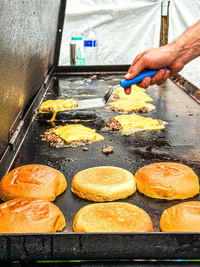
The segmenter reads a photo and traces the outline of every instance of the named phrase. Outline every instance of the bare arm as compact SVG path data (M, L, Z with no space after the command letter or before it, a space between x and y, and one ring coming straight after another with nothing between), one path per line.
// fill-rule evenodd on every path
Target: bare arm
M144 88L146 88L150 85L155 84L161 85L170 75L176 74L183 69L184 65L200 55L200 20L189 28L177 39L171 43L161 47L149 49L137 55L134 60L125 77L127 79L131 79L138 75L140 72L146 68L149 69L158 69L168 67L169 70L161 70L152 78L148 77L144 78L142 82L139 85Z

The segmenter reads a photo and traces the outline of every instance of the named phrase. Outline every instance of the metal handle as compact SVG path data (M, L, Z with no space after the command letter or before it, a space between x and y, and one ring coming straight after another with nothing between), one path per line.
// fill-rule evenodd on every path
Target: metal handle
M120 86L124 88L126 88L134 84L136 84L142 81L145 77L149 77L153 78L155 75L160 69L156 69L154 70L150 70L139 73L135 78L128 80L124 79L120 81ZM165 70L167 70L167 67L164 67L166 68L162 68Z

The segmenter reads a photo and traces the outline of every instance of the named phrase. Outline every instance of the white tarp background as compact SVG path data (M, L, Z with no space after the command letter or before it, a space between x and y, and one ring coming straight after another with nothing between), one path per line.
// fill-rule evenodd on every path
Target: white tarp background
M89 27L93 28L98 41L98 46L99 64L130 64L136 55L146 49L159 46L161 13L161 0L82 0L67 0L66 13L61 49L60 60L59 65L70 65L69 50L69 43L72 36L77 34L84 35Z
M170 0L169 17L169 37L168 41L170 42L177 38L180 35L190 26L200 19L200 1L198 0ZM186 65L182 71L180 73L182 76L191 82L195 85L200 88L200 58L197 58Z
M65 22L64 26L59 65L70 65L69 50L70 37L77 34L84 36L88 28L92 27L97 37L98 43L99 64L105 65L108 64L130 64L135 56L140 52L146 49L159 46L160 30L161 6L162 0L75 0L68 0L67 2ZM169 42L173 41L189 27L199 19L200 15L200 0L170 0L169 17ZM200 88L200 59L199 57L186 65L180 74Z

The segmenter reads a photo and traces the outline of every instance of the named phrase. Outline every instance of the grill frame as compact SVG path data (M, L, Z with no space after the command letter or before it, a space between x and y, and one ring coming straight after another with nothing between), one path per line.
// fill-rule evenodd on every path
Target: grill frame
M42 234L0 234L0 261L16 260L23 261L50 260L85 259L120 259L124 258L129 259L190 259L199 258L200 237L200 233L162 233L158 232L150 233L82 233L60 232L62 233ZM121 77L124 72L124 65L120 68L114 68L113 73L110 67L100 71L97 66L94 73L91 71L92 67L88 68L87 71L79 72L79 68L73 75L68 69L66 73L64 71L58 72L58 70L52 71L52 73L41 88L24 118L24 123L22 129L16 137L15 143L10 145L11 150L7 151L4 156L3 160L0 165L5 167L1 171L1 177L11 168L19 164L20 160L18 156L21 148L20 147L24 142L27 132L30 128L30 124L34 123L34 117L38 106L43 99L44 94L53 88L55 89L55 95L59 94L58 89L59 85L58 81L60 77L75 77L79 76L84 77L94 74L107 75L113 74ZM23 138L20 136L23 131ZM10 156L13 159L10 161Z

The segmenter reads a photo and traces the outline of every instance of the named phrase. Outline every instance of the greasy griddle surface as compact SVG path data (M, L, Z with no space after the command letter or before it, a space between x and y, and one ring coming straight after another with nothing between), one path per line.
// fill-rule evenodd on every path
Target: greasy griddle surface
M189 165L200 177L200 106L169 80L165 85L160 87L154 86L147 90L148 94L154 99L153 103L158 109L143 116L151 116L168 122L166 130L155 132L139 132L130 136L121 136L121 134L116 132L102 132L98 130L100 126L98 122L118 114L111 111L103 109L97 109L97 114L100 119L95 123L91 122L83 124L94 128L105 137L104 141L98 142L88 145L88 151L83 151L83 147L71 148L51 148L47 142L42 141L40 136L49 125L42 124L34 120L12 167L13 168L26 164L45 164L53 167L63 172L67 180L68 186L67 190L53 202L62 210L65 216L67 224L65 231L71 232L73 219L77 211L82 207L93 202L81 199L70 192L71 182L74 174L83 169L96 166L110 165L124 168L130 171L134 174L139 168L147 164L163 161L174 161ZM84 77L72 77L59 78L59 87L53 92L48 92L44 99L66 97L73 97L78 100L79 99L90 98L103 95L106 89L110 85L116 85L122 76L102 76L90 83L84 82ZM154 231L159 231L159 222L161 214L163 210L173 205L183 202L184 201L172 201L153 199L136 192L134 195L122 201L137 205L145 210L151 216L154 227ZM105 144L114 146L114 153L107 156L102 153L102 148ZM199 195L189 200L200 200Z

